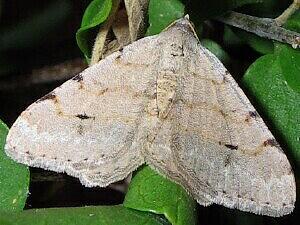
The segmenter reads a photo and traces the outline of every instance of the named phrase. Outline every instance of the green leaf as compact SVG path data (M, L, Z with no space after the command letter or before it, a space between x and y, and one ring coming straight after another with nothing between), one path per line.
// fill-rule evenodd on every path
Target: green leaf
M82 207L58 208L38 209L26 210L22 212L13 212L15 213L1 212L0 210L0 219L1 225L47 225L45 224L54 225L121 225L161 225L166 224L165 221L155 215L126 208L120 205L116 206L104 206Z
M282 73L286 81L290 88L299 93L300 93L300 51L297 49L293 49L291 46L283 44L278 43L276 46L276 54L278 57L279 62L281 70Z
M288 29L296 32L300 32L300 12L299 10L293 14L287 21L284 25L284 27Z
M285 148L293 154L297 164L300 165L300 94L292 89L287 83L282 71L280 59L276 54L269 54L259 58L247 70L243 79L243 83L246 87L248 91L253 97L260 112L262 112L269 121L269 123L273 129L272 130L276 137ZM292 60L288 57L286 58Z
M86 58L90 58L91 56L92 45L95 37L92 37L91 33L95 27L99 25L105 21L108 17L112 7L112 0L93 0L88 6L83 16L81 26L79 30L77 31L76 36L77 43L79 47L84 54Z
M181 1L179 0L163 0L165 1L157 0L150 0L149 5L148 11L149 17L149 24L150 24L146 34L148 35L152 35L157 34L159 33L171 23L175 20L180 18L184 16L184 12L185 8Z
M291 88L295 91L300 92L300 50L298 49L293 49L291 46L279 43L278 42L275 46L275 51L279 58L281 69L286 81L290 87ZM284 25L285 28L292 30L296 32L300 32L300 10L292 15Z
M222 48L219 44L212 40L208 39L204 39L202 40L201 41L202 45L205 47L215 55L221 60L223 64L228 64L230 62L230 58L228 54Z
M29 184L29 171L27 167L23 165L17 163L12 160L6 155L4 151L4 147L8 130L7 126L0 120L0 210L13 211L18 211L22 210L25 204L27 196Z
M143 166L145 167L141 167L133 178L131 182L123 204L126 207L142 211L146 211L151 212L158 214L162 214L174 225L191 225L196 224L196 214L195 210L196 204L195 202L180 185L174 183L158 174L147 166Z

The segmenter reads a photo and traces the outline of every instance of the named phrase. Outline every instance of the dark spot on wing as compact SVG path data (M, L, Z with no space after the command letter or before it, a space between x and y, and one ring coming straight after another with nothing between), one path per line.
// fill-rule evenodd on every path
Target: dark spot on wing
M225 144L225 148L226 147L232 150L237 150L238 148L238 146L237 145Z
M83 76L80 74L77 75L71 79L78 82L79 82L80 86L79 85L79 89L83 89L84 88L83 81Z
M180 56L184 56L183 46L176 43L172 43L171 46L171 52L170 54L174 57Z
M161 158L161 163L165 165L166 165L166 161L162 159Z
M119 54L117 55L115 59L118 61L122 59L121 58L123 55L123 48L122 46L119 50Z
M218 84L218 82L214 80L211 80L212 85L217 86Z
M120 54L116 56L115 60L118 62L121 58L122 55Z
M77 130L77 131L79 135L83 135L84 132L83 127L82 125L78 125Z
M98 96L102 95L108 91L108 88L106 88L98 92L97 96L98 94Z
M294 173L292 167L290 167L288 173L288 175L290 175Z
M224 73L222 82L224 83L228 82L227 76L229 76L227 75L231 76L229 71L227 70L225 70L225 75Z
M227 167L230 163L230 155L226 155L226 157L224 161L224 166Z
M179 56L184 56L184 53L180 53L175 52L173 53L170 54L174 57Z
M71 79L78 82L84 81L83 80L83 76L80 74L79 74L75 76Z
M249 122L251 118L254 118L255 119L259 117L259 113L258 115L257 111L249 111L247 116L246 117L245 121L248 122Z
M38 100L37 99L37 103L47 100L55 100L53 101L57 102L56 96L54 92L51 92L49 93Z
M223 117L226 117L226 115L223 110L220 109L219 111Z
M77 114L76 117L82 120L88 119L92 119L96 118L94 117L89 116L84 113L85 114Z
M258 115L257 111L249 111L249 116L253 118L255 118L259 117L259 113Z
M30 154L29 151L24 152L27 154Z
M273 146L279 147L279 145L277 141L273 138L269 139L267 139L267 140L263 142L263 144L265 147L268 146L275 147Z

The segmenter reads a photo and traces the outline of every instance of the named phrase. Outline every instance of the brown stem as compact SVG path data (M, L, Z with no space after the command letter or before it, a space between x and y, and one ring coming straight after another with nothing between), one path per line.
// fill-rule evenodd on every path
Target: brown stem
M120 0L114 0L113 3L113 5L109 16L106 20L100 27L99 31L95 40L92 52L92 58L91 56L90 66L95 64L100 61L101 58L103 53L103 50L106 38L107 35L109 30L111 27L114 20L120 4Z
M232 11L223 16L216 19L224 23L232 26L237 27L246 31L254 33L259 36L262 37L274 40L292 45L293 48L297 48L300 44L300 34L286 29L278 26L274 19L266 18L261 18L243 14Z
M281 15L274 19L276 23L278 26L282 26L288 19L288 18L296 12L300 7L300 0L294 0L293 2Z

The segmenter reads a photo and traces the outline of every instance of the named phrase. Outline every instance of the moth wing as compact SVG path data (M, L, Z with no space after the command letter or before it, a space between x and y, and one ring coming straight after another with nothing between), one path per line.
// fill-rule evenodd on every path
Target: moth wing
M155 43L157 39L153 36L134 43L124 48L122 52L116 52L94 66L87 69L37 101L27 108L14 123L8 135L5 149L7 154L17 161L31 166L38 167L68 174L79 178L85 186L106 186L113 182L123 179L140 165L144 163L144 158L142 154L143 144L146 139L146 129L140 124L145 112L145 106L155 91L155 77L153 71L153 64L157 57Z
M179 45L183 52L181 61L175 64L180 64L180 69L173 66L172 71L177 77L177 85L169 107L167 116L162 121L156 137L150 150L155 157L146 158L147 162L155 168L184 187L196 198L199 203L204 205L213 202L231 208L235 208L245 211L272 216L281 216L289 213L293 210L296 197L295 179L290 165L286 156L261 118L237 84L219 60L211 53L199 44L193 32L186 32L186 28L181 28Z
M188 79L185 85L186 92L181 96L183 100L173 109L177 124L175 125L178 130L174 140L174 150L177 154L178 164L190 176L196 176L203 181L216 193L210 197L205 196L214 202L228 207L270 216L281 216L289 213L293 210L296 197L295 179L288 159L263 121L250 102L231 76L217 58L203 47L199 47L199 57L194 57L195 71L195 76L193 80ZM201 74L206 74L206 79L201 78Z

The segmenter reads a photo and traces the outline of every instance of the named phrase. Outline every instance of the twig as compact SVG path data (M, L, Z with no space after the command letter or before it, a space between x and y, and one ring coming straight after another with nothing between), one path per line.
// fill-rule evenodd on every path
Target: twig
M91 56L90 66L95 64L101 59L103 52L103 50L107 34L110 29L115 18L115 14L117 13L120 3L120 0L114 0L113 3L113 5L110 13L108 17L104 23L100 27L99 31L95 40L92 52L92 58Z
M290 44L293 48L297 48L300 44L300 35L299 33L288 30L277 25L274 19L266 18L261 18L243 14L235 12L231 12L223 16L216 19L229 25L240 28L249 32L255 33L256 35L281 42Z
M300 7L300 0L294 0L293 2L281 15L274 19L276 23L278 26L282 26L288 19L288 18L296 12Z

